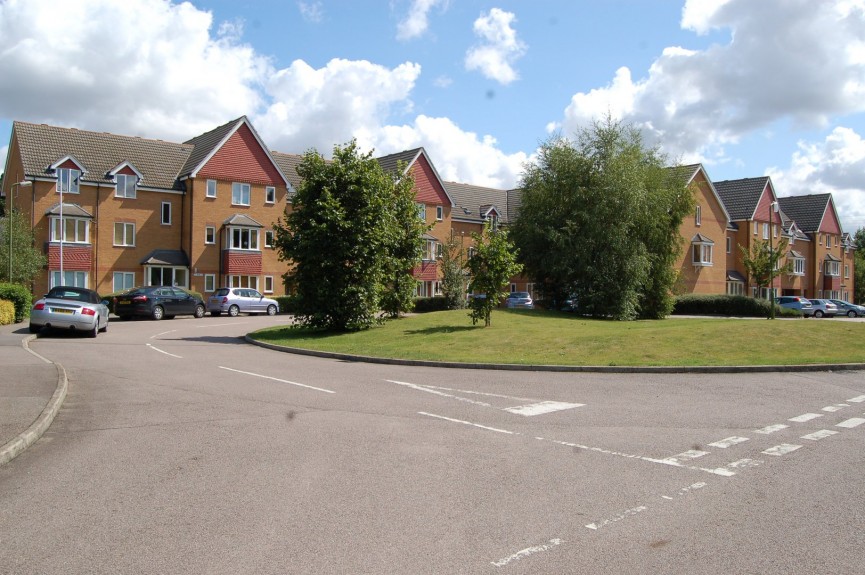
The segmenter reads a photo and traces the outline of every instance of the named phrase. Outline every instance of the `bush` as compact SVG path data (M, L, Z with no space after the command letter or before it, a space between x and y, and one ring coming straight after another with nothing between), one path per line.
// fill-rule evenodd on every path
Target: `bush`
M417 298L414 301L414 311L418 313L423 313L449 310L448 305L447 298L440 296L435 297Z
M284 314L294 314L296 309L296 300L293 296L288 295L282 296L271 297L278 302L279 309L279 313Z
M32 296L29 290L25 287L19 284L5 283L0 283L0 299L12 302L15 309L14 319L15 323L21 322L27 317L29 317L29 312L32 305Z
M723 295L707 295L689 294L676 297L672 314L687 315L716 315L746 317L768 317L770 312L768 300L743 296ZM801 313L796 310L785 308L775 305L776 317L801 317Z
M4 300L0 300L0 325L7 325L12 324L15 320L15 308L14 304L10 301Z

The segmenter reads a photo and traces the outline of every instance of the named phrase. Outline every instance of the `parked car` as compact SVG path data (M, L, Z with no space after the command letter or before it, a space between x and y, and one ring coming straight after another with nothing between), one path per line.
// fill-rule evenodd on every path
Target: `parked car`
M265 313L272 316L280 310L277 300L265 297L255 289L243 288L220 288L215 291L213 295L208 298L207 309L212 316L218 316L224 313L234 317L241 313Z
M83 288L64 286L58 286L53 288L42 298L35 302L30 313L29 330L32 334L38 332L43 328L82 331L94 339L99 331L107 331L109 320L108 301L101 298L95 291Z
M799 310L806 317L811 316L813 312L812 307L813 307L811 301L806 298L797 296L783 296L775 298L775 303L783 307Z
M512 292L506 297L506 308L516 308L533 309L534 307L531 295L527 292Z
M170 319L178 315L192 315L197 318L203 317L205 313L205 305L201 298L182 289L170 286L146 286L130 289L114 297L114 313L122 320L127 320L135 316L149 317L155 320Z
M838 310L838 314L844 314L850 317L858 317L865 316L865 306L855 304L841 300L831 299L830 301L835 304Z
M812 306L814 318L829 317L834 317L838 312L837 306L829 300L825 299L810 299Z

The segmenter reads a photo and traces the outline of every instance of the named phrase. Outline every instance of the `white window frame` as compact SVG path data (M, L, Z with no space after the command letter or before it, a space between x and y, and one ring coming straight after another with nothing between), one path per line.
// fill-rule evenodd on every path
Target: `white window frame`
M416 206L418 218L422 221L426 222L426 204L420 202L416 202Z
M59 243L80 244L89 244L89 236L90 220L86 218L67 217L63 217L62 227L60 224L60 216L51 217L51 242ZM74 225L73 235L75 239L72 240L64 239L67 231L70 225ZM83 238L81 237L83 229ZM59 231L60 237L57 236Z
M214 292L216 289L216 274L204 274L204 291L209 293L210 292Z
M227 242L227 248L232 250L259 251L259 228L243 227L228 227ZM245 234L248 238L247 243L247 247L243 247L243 238ZM235 239L240 240L235 246ZM235 238L235 233L240 234ZM237 286L240 287L247 287L245 286Z
M131 222L114 222L113 237L113 246L120 247L135 247L136 233L136 224ZM121 226L120 231L120 237L118 237L118 226Z
M80 192L80 183L81 171L73 168L56 168L57 180L56 191L64 193L79 194Z
M274 280L273 276L264 276L264 288L263 293L273 294L274 290Z
M698 228L699 227L701 226L702 214L702 210L701 205L698 204L695 209L695 224Z
M112 277L112 289L114 293L130 288L135 287L135 272L113 272Z
M442 221L443 219L443 214L444 210L443 206L438 205L437 207L436 205L436 220L438 221Z
M764 223L762 224L763 234L763 239L765 240L769 239L769 225L768 223Z
M826 260L824 263L824 271L825 275L832 277L840 277L840 262L835 261L831 260Z
M754 236L758 236L759 234L759 222L755 221L753 223L753 234Z
M161 216L161 225L172 225L172 206L171 202L161 202L161 208L160 212ZM166 207L167 209L167 219L166 216Z
M701 242L694 242L692 245L692 264L696 266L708 267L713 265L713 244ZM698 259L698 253L699 255L699 262Z
M144 279L145 285L159 285L152 282L152 271L157 268L162 270L163 281L166 269L171 271L172 282L159 282L163 285L170 285L175 287L179 287L189 289L189 268L182 266L172 266L150 265L145 265ZM178 275L184 281L177 281Z
M792 275L801 276L805 275L805 258L793 258L793 270Z
M272 186L265 186L265 203L270 204L274 204L276 201L276 188Z
M89 273L85 271L71 270L66 269L63 273L63 281L61 281L60 270L51 270L50 275L50 284L49 289L58 286L66 286L88 288L89 286ZM72 281L67 281L70 277Z
M264 237L264 246L268 248L274 248L275 232L272 230L265 230Z
M728 237L726 239L726 253L729 254L732 252L732 238Z
M206 182L206 198L217 198L217 180L208 179Z
M845 279L849 278L850 276L849 272L850 268L849 264L845 264L844 267L844 275Z
M250 206L251 198L251 187L249 183L236 182L232 182L232 205Z
M137 188L138 178L136 175L124 174L115 174L115 197L129 199L135 199L137 196Z
M259 277L250 275L232 275L227 278L228 285L225 287L234 288L248 288L258 290Z
M211 226L207 225L209 226L205 226L205 237L204 241L205 245L214 245L216 242L216 230L215 226Z

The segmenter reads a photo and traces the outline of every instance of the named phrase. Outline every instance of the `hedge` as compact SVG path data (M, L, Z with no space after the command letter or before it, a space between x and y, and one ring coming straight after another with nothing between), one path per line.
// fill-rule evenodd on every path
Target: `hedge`
M26 287L18 284L6 283L0 283L0 300L4 300L12 302L15 310L14 319L15 323L21 322L27 317L29 317L29 312L33 302L31 293Z
M447 301L445 297L441 296L434 297L414 298L414 312L419 313L442 311L448 310Z
M15 319L15 307L13 303L9 301L5 300L0 300L0 325L8 325L13 323Z
M768 317L770 312L769 300L736 295L709 295L690 294L677 297L672 311L673 315L715 315L745 317ZM802 317L801 313L796 310L775 305L776 317Z

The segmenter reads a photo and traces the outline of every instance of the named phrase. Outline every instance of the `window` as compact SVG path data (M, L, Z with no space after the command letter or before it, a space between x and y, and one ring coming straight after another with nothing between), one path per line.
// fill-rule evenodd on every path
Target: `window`
M136 198L136 188L138 179L136 175L122 174L115 174L115 180L116 184L115 197L128 198Z
M713 245L708 243L694 243L692 246L692 261L694 265L703 266L711 266L713 262L712 257L712 251Z
M726 239L726 253L730 254L732 251L732 238L728 237Z
M206 274L204 277L204 292L211 292L215 291L216 287L216 274Z
M57 190L58 192L78 194L81 173L78 169L58 168L57 171Z
M229 249L254 250L258 250L258 229L252 228L230 228L229 241ZM237 286L240 287L247 287L245 286Z
M773 233L773 235L776 239L778 236L778 226L775 224L773 224L772 227Z
M234 182L232 185L232 204L237 205L250 205L250 185L245 183L240 183Z
M821 247L823 244L823 238L822 234L818 234L818 243Z
M50 275L51 279L49 288L52 288L56 286L68 286L86 288L88 287L88 273L81 271L74 271L64 270L62 277L59 270L53 270Z
M112 288L113 292L117 292L135 287L134 272L113 272L113 286Z
M265 247L270 247L271 249L274 245L274 231L270 230L266 230L265 233L265 238L264 243Z
M161 223L164 225L171 225L171 208L172 206L170 202L162 202L161 207Z
M64 217L62 227L60 217L53 217L52 220L51 242L77 243L89 243L89 220L87 219Z
M844 269L844 276L845 278L849 278L850 277L849 272L849 265L847 264L845 264Z
M727 295L744 295L744 283L739 281L726 281L726 291Z
M258 276L234 275L228 277L229 287L234 287L258 289Z
M148 281L147 285L151 285L155 286L162 285L167 286L188 287L188 269L184 267L162 266L145 266L145 276Z
M701 206L697 204L695 211L695 225L699 227L700 225L701 227Z
M804 276L805 274L805 258L793 257L793 275Z
M757 221L754 221L753 224L753 235L755 236L759 235L758 234L759 225Z
M267 186L265 189L265 203L275 203L275 187Z
M115 222L114 227L114 234L113 245L118 246L135 246L135 223Z
M763 223L763 239L769 239L769 224L767 223Z
M273 293L274 289L274 282L272 276L264 276L264 293Z
M439 242L436 242L435 248L436 258L440 259L441 258L443 257L443 244Z
M217 197L217 184L216 180L206 180L206 197L213 198Z
M443 219L443 206L436 206L436 220L438 221L442 221Z
M416 205L418 216L421 221L425 221L426 219L426 205L421 202L417 202Z
M433 260L436 256L437 250L437 246L438 242L433 239L425 240L422 258L425 261L429 261Z
M840 262L831 260L825 260L825 275L830 276L836 277L840 276Z
M205 226L205 244L215 244L215 226Z

